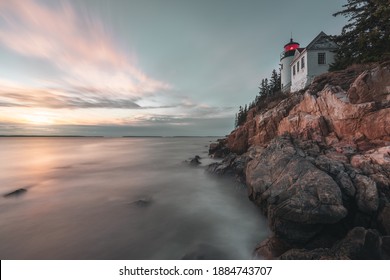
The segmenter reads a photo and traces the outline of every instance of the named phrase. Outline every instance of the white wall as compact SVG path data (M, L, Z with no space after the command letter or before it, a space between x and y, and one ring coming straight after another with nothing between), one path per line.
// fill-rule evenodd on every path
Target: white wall
M301 89L306 88L305 87L307 83L307 77L308 71L307 56L306 51L300 55L299 59L294 62L291 66L291 79L292 83L291 87L291 91L297 91ZM304 59L304 68L302 68L302 56ZM294 65L296 70L295 75L293 73L293 69ZM299 72L297 66L299 61Z
M328 72L330 64L334 62L334 53L329 51L321 50L312 50L308 51L308 75L311 77L317 76L324 73ZM326 53L326 59L325 64L319 65L318 62L318 53Z
M293 73L293 66L295 65L296 71L297 69L297 64L298 60L293 63L290 69L292 86L291 84L291 91L297 91L303 89L307 86L313 81L315 77L321 74L328 72L330 64L334 63L334 58L335 54L333 52L324 50L310 50L305 52L299 57L300 69L298 73L298 70L294 76ZM325 53L325 64L318 64L318 53ZM301 57L305 55L305 67L301 70Z
M287 56L289 57L284 57L281 61L282 66L281 73L281 78L282 90L285 91L290 91L290 88L283 89L291 83L291 69L290 64L292 61L294 57L295 56Z

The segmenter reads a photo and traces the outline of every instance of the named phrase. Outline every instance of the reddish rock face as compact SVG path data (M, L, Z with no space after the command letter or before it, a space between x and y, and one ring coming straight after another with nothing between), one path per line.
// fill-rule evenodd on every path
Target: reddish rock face
M390 80L390 69L389 65L382 65L382 67L378 67L370 71L365 71L357 78L348 91L348 96L351 103L356 104L375 101L389 100L390 88L389 82Z
M308 91L303 95L295 94L282 101L273 108L257 114L253 108L248 114L247 122L232 132L228 138L227 145L232 151L240 154L245 153L249 146L256 145L265 146L275 137L287 133L304 140L312 140L332 144L338 142L359 143L359 147L365 147L364 142L375 141L390 141L390 65L382 65L368 71L363 72L355 81L347 93L341 87L327 86L319 92ZM367 148L373 147L367 144Z
M229 135L226 144L229 149L247 159L240 167L245 166L244 173L249 196L262 210L268 218L270 226L277 240L281 240L285 246L270 240L260 246L257 252L272 258L277 256L289 247L303 247L319 237L325 242L333 242L327 233L332 232L343 236L354 227L359 227L351 231L342 246L326 249L316 249L312 251L291 251L280 258L320 258L325 255L330 258L379 258L380 236L375 232L368 231L363 228L376 228L383 234L389 235L390 207L390 62L364 72L356 78L347 92L338 86L327 85L320 87L314 84L304 94L293 93L285 99L267 109L257 112L254 108L248 113L246 123L238 128ZM361 249L361 253L348 252L350 246ZM340 78L337 73L327 73L336 78Z
M227 143L228 148L235 153L240 154L241 154L247 151L248 147L248 132L246 128L247 127L240 127L237 129L228 136Z

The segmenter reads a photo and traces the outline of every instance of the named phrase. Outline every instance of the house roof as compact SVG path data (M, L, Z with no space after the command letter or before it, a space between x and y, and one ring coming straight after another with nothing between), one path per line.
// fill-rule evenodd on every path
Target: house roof
M294 58L290 65L294 63L301 57L303 53L312 50L333 50L337 49L337 44L332 40L331 40L329 36L322 31L306 46L308 47L304 48L301 48L297 49L295 53Z
M313 49L327 49L332 50L337 48L337 44L332 40L331 40L329 36L322 31L307 45L306 49L310 50Z

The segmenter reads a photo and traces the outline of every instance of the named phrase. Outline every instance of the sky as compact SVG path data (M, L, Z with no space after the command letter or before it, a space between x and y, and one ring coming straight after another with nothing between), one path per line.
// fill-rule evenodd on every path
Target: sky
M304 47L322 31L330 35L339 34L346 21L342 16L334 18L331 14L340 11L347 0L322 1L318 0L271 1L249 0L104 0L0 0L0 135L28 135L145 136L222 136L230 133L234 126L234 116L240 106L248 103L256 97L261 79L269 77L272 69L278 69L280 54L291 36Z

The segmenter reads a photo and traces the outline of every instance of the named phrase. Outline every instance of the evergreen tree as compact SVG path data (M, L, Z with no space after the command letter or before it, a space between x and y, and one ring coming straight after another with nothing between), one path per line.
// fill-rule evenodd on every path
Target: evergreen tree
M371 62L380 61L381 59L390 57L390 7L389 0L348 0L347 4L343 5L343 10L332 15L335 16L341 15L348 18L348 23L343 27L341 35L334 37L335 41L339 44L339 48L336 54L336 59L334 64L332 65L331 70L335 70L344 68L354 63Z
M281 89L280 74L277 73L275 69L274 69L271 74L270 82L269 87L270 93L272 94L280 90Z
M268 78L265 78L264 80L265 94L267 97L270 93L270 88Z
M241 125L243 122L244 114L242 106L240 106L239 109L237 120L237 127Z
M259 88L258 86L259 90L259 96L263 96L265 92L264 85L264 79L262 79Z
M259 89L260 89L259 94L260 96L264 96L268 95L270 90L269 90L270 88L268 83L268 79L266 78L264 79L262 79Z

